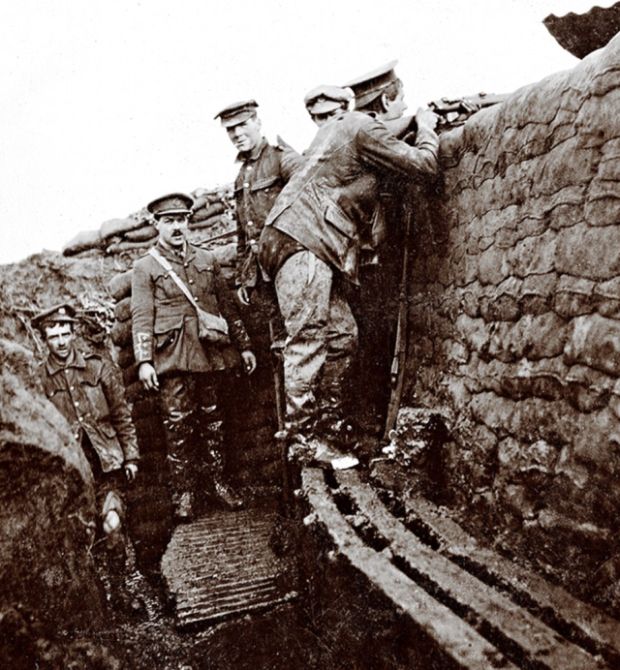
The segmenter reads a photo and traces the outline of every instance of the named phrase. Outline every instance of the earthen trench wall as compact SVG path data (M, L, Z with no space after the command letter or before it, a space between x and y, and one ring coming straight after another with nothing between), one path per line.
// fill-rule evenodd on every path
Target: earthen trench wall
M416 230L414 267L410 287L410 316L408 402L438 409L446 416L452 442L445 445L444 464L448 487L463 504L480 504L510 524L558 538L581 536L589 542L613 543L620 514L620 137L620 35L604 50L591 55L574 68L518 90L502 105L478 112L466 125L441 135L442 182L430 203L430 222L420 221Z

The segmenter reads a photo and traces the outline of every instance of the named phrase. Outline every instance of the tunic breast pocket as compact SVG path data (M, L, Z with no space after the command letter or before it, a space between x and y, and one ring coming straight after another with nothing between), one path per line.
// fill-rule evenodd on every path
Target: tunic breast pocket
M194 275L198 290L200 294L206 293L209 294L213 293L215 281L214 278L214 267L212 263L196 263L194 267L196 271Z

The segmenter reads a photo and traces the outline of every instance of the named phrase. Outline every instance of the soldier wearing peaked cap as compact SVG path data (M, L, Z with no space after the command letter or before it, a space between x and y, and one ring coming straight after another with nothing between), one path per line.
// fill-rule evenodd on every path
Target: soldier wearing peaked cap
M186 238L193 200L190 196L176 193L156 199L147 206L159 234L157 242L146 255L135 262L132 277L132 321L134 356L139 368L139 377L146 389L158 392L162 409L175 513L180 521L192 517L195 488L206 484L209 492L231 508L238 508L243 504L223 479L223 437L219 401L222 384L227 381L224 373L239 366L239 351L247 373L253 373L257 362L250 348L250 341L216 259L211 252L188 243ZM195 474L205 460L209 469L207 482L196 481Z
M413 195L411 185L403 182L400 176L386 171L382 175L378 198L368 226L364 230L361 246L360 286L352 305L359 325L359 348L357 362L357 375L366 380L371 373L373 381L362 394L353 394L360 416L364 416L368 432L375 433L382 429L385 420L390 383L392 350L395 345L398 283L402 270L403 250L407 243L405 236L405 222ZM407 141L416 137L411 131L415 127L414 116L405 117L404 86L394 70L398 61L394 60L347 82L355 94L355 109L381 121L397 138L407 135ZM360 389L360 383L353 383L353 389Z
M379 122L363 113L340 110L319 129L311 145L304 153L305 162L280 193L267 219L260 240L260 263L274 282L287 333L283 354L287 411L287 428L282 437L290 442L306 442L314 436L339 444L347 421L344 412L345 389L357 343L357 326L346 295L345 282L359 284L359 263L363 231L369 224L378 197L380 180L386 171L400 176L403 181L420 180L437 172L438 141L434 131L435 115L421 110L416 118L420 130L414 148L400 141Z
M378 115L383 121L400 118L406 109L404 101L404 94L402 81L398 78L395 72L395 67L398 61L394 60L367 73L348 81L346 86L351 88L355 96L355 107L356 111L372 112Z
M124 393L124 388L118 368L108 359L94 353L81 351L76 344L75 324L77 320L75 310L71 305L63 303L44 310L32 318L32 325L40 330L50 354L38 370L45 394L68 422L91 467L95 483L96 501L101 523L97 530L105 536L106 558L113 572L122 573L125 567L126 537L122 525L125 508L122 492L125 479L132 481L137 474L139 455L136 434ZM121 593L109 594L115 597Z
M238 152L237 157L240 167L234 186L237 221L237 248L236 281L240 301L249 306L251 294L255 293L255 306L270 311L268 305L273 303L273 297L266 288L257 260L258 240L266 218L277 196L300 164L301 158L292 148L282 142L275 145L269 144L263 135L261 122L257 114L258 103L252 99L229 104L215 116L221 123Z
M319 126L321 126L340 111L344 110L348 110L350 105L354 98L352 89L334 86L327 86L323 85L315 88L308 92L304 98L305 106L313 121Z

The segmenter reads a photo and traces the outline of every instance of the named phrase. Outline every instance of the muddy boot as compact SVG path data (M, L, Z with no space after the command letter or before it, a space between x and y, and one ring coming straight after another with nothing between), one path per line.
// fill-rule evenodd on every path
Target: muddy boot
M193 517L193 497L191 492L186 491L181 493L175 492L172 496L172 501L174 509L174 516L177 521L181 523L185 523L191 521Z
M203 431L202 449L206 451L207 471L211 484L212 493L217 500L223 503L229 510L238 510L244 508L244 502L242 498L236 494L225 480L224 475L224 463L221 449L222 447L222 421L215 421L206 426Z

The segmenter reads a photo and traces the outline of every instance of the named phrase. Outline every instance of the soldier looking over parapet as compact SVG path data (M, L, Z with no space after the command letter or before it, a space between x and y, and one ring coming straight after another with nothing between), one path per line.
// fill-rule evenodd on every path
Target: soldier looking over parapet
M343 88L335 86L327 86L323 85L314 88L305 95L304 102L307 110L315 124L320 127L340 111L348 111L351 104L354 98L353 91L348 88Z
M250 341L213 253L188 243L186 238L193 200L186 194L172 194L155 200L147 206L159 235L157 244L135 263L132 278L132 323L134 354L140 379L147 390L158 391L162 408L175 514L178 520L187 521L193 516L195 489L203 489L232 509L241 507L243 502L224 480L224 441L220 403L221 387L228 381L225 373L239 366L241 356L247 375L256 368L256 359L250 348ZM205 460L208 466L207 481L202 481L198 475Z
M397 320L398 280L401 270L403 251L408 243L404 236L405 224L412 193L409 182L393 172L385 170L380 176L377 200L369 221L361 234L360 285L352 300L352 307L359 326L359 349L352 386L352 394L359 419L367 436L377 438L384 431L391 383L391 366ZM415 128L414 116L402 117L407 108L404 99L404 86L395 71L396 61L392 61L346 83L354 93L355 109L381 121L395 136L403 136ZM361 379L371 380L360 394Z
M41 332L49 351L47 359L41 366L39 372L45 394L68 422L90 465L95 483L97 508L102 525L97 529L105 539L105 555L112 578L116 578L123 573L126 563L126 538L123 526L125 507L122 492L126 480L133 481L138 471L139 452L135 430L125 396L120 372L112 362L94 353L84 353L77 348L75 330L76 312L69 304L59 304L33 317L32 324ZM121 595L115 588L112 598Z
M311 145L304 154L306 162L293 176L274 204L260 239L260 263L274 281L279 304L285 323L287 338L283 351L287 410L287 431L283 437L293 443L306 442L314 436L340 446L344 421L343 392L357 343L357 326L344 293L343 282L359 283L360 232L370 219L378 196L378 180L385 170L400 174L409 181L436 173L438 140L434 130L436 118L431 111L419 110L416 116L418 131L414 148L400 141L380 123L365 114L341 110L319 129Z

